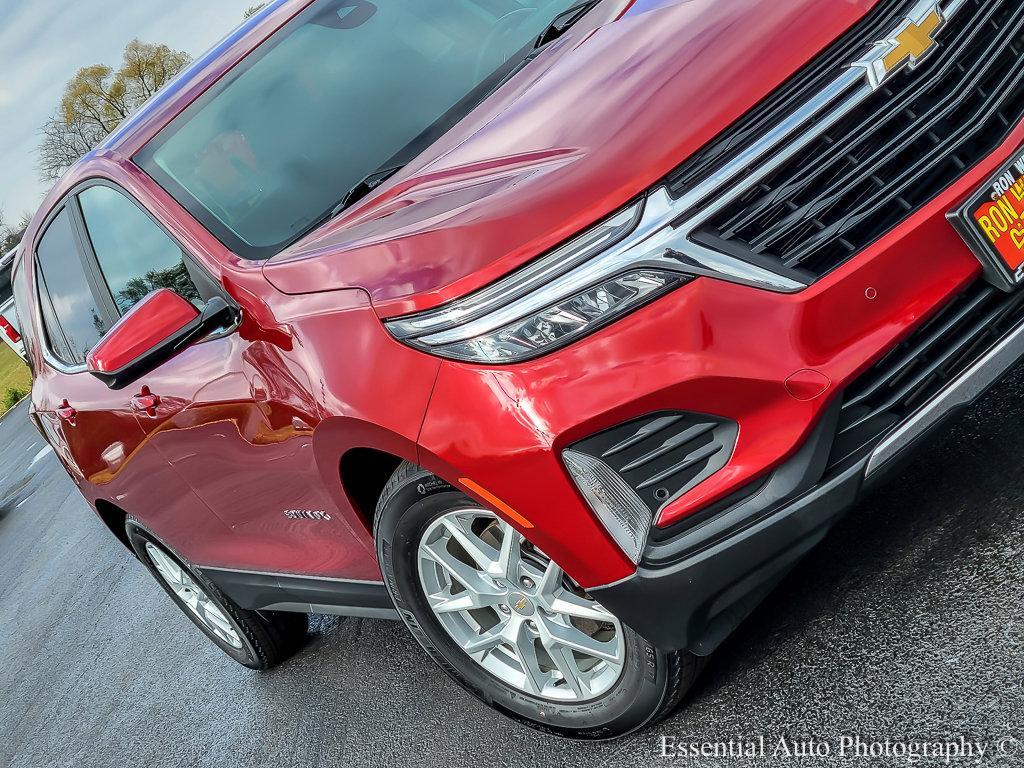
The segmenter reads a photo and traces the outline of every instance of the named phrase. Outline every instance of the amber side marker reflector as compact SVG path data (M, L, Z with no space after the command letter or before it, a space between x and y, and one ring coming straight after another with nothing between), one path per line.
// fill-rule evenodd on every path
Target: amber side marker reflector
M529 529L535 526L524 517L511 508L507 504L475 482L467 478L460 478L459 482L468 489L485 500L513 521L517 523L521 526Z

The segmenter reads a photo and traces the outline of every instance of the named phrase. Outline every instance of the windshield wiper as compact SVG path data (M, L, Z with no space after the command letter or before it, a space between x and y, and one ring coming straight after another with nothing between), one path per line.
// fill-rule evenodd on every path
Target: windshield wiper
M601 0L584 0L555 17L537 39L534 45L534 49L539 49L562 36L586 14L601 2Z
M349 190L339 203L304 229L302 233L295 239L300 239L319 228L323 224L333 219L356 202L369 194L405 167L404 164L376 170L364 177Z
M329 219L335 217L358 201L372 192L386 181L404 168L404 164L376 170L367 175L353 186L341 201L333 208L328 216Z

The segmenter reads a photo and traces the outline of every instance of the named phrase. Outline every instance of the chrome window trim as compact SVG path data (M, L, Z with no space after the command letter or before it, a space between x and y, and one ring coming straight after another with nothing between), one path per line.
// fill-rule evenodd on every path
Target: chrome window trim
M34 314L38 329L42 332L39 337L41 355L47 366L62 374L73 375L88 372L87 362L75 365L62 361L50 350L44 322L42 318L37 248L50 225L60 212L74 200L77 207L77 197L83 192L95 186L105 186L122 195L137 207L162 232L181 250L184 259L201 272L218 288L217 292L231 304L237 304L223 291L221 281L211 274L191 247L187 247L144 205L131 192L114 180L104 176L91 176L76 184L50 209L35 236L30 249L25 252L24 258L32 261L32 277L36 303ZM84 215L80 218L73 217L73 225L83 239L84 256L90 263L90 269L94 269L106 292L105 296L99 298L105 303L108 299L114 310L111 327L123 316L117 308L105 276L94 252ZM237 326L212 334L198 343L215 340L234 332Z
M68 206L74 194L70 193L51 208L35 237L30 250L26 251L25 258L31 261L33 286L35 297L34 320L39 332L38 338L41 355L45 364L50 368L62 374L73 375L87 372L87 365L84 361L80 364L72 364L62 360L51 351L49 335L42 313L42 289L41 272L37 248L53 222ZM72 220L72 227L77 228L77 224Z

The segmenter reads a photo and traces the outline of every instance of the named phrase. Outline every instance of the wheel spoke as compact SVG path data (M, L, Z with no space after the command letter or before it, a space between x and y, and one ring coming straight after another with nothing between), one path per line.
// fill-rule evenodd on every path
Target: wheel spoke
M563 591L561 586L563 571L553 561L548 563L543 576L538 586L538 595L543 599L549 602L553 600L560 591Z
M444 546L444 542L437 542L429 545L421 544L420 552L432 560L453 578L468 590L481 594L499 594L500 590L484 579L483 575L477 570L451 555Z
M536 637L527 627L526 621L521 621L516 632L516 639L510 646L517 660L522 667L528 692L540 695L543 691L550 678L549 674L544 673L541 669L536 649Z
M568 626L545 620L546 628L554 642L585 655L598 659L613 662L619 662L616 643L612 641L600 641L573 626Z
M437 593L427 596L434 611L439 614L459 612L482 608L493 607L500 602L500 596L495 594L482 594L467 590L453 595L450 591Z
M155 567L169 585L174 587L183 585L182 572L176 563L162 551L149 543L147 550Z
M179 594L187 605L195 612L202 617L200 613L200 600L198 595L194 591L187 589L183 589Z
M202 614L210 623L224 630L231 629L230 622L220 609L214 604L209 599L200 601Z
M452 537L481 570L488 571L495 565L498 554L495 550L470 531L465 530L460 517L444 518L443 523L446 529Z
M541 629L541 636L542 644L567 685L576 697L581 699L590 694L589 687L585 691L582 679L582 674L572 650L553 640L550 634Z
M518 582L520 576L521 546L524 537L508 524L502 521L500 524L502 532L502 541L498 561L498 572L511 582Z
M462 647L467 653L471 655L492 650L495 647L506 641L505 633L507 622L500 622L500 623L478 635L462 643Z
M588 619L600 622L614 622L613 615L595 602L582 598L562 589L548 604L550 610L556 613L582 619Z

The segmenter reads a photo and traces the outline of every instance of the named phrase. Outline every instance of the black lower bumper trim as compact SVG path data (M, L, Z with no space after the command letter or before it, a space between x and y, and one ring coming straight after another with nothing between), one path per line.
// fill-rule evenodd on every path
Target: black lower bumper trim
M832 525L858 497L865 467L860 463L770 516L762 519L729 538L696 552L681 562L662 568L641 568L629 579L607 587L591 590L594 597L626 623L657 646L667 650L685 648L699 655L710 654L760 602L799 560L825 537Z
M251 610L270 610L390 619L399 618L383 583L308 577L286 574L275 574L214 568L202 568L202 573L241 607Z
M636 574L620 582L589 590L598 601L652 643L665 650L687 649L701 656L711 653L803 556L825 537L832 526L857 500L865 489L896 470L922 444L953 416L967 407L1012 369L1024 354L1024 326L1020 326L900 425L834 465L828 462L836 438L840 403L834 404L797 455L773 473L757 492L711 518L672 536L649 541Z

